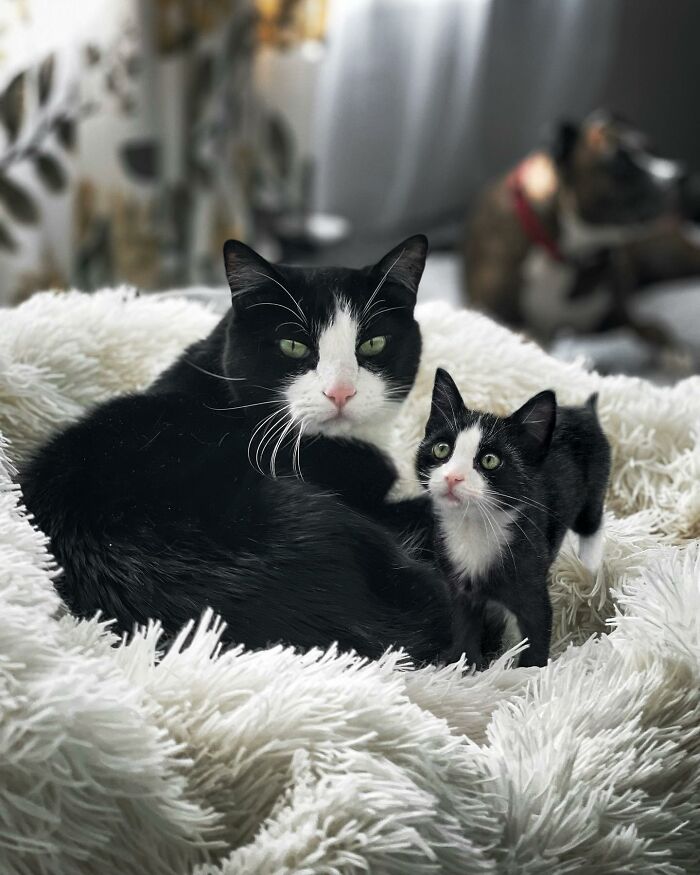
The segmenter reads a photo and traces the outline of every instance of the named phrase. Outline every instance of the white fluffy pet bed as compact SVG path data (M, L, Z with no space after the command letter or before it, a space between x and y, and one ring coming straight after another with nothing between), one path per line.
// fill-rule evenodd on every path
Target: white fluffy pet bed
M420 434L436 365L448 367L473 405L508 411L538 389L553 386L563 402L581 402L593 389L600 392L599 413L615 448L603 570L592 580L566 543L553 571L551 589L555 612L553 659L547 669L512 669L504 658L482 674L462 676L459 666L410 672L396 653L375 664L331 652L300 656L278 647L259 653L217 651L217 625L205 616L189 646L179 643L157 663L158 632L152 628L116 649L104 622L77 622L63 612L51 585L54 567L44 539L27 521L11 472L50 432L101 399L146 385L186 344L208 332L216 317L197 304L109 291L90 296L41 294L16 310L0 311L0 784L0 873L149 873L256 873L646 873L699 872L700 829L700 378L666 389L628 378L603 378L554 360L483 317L433 304L419 310L426 345L420 377L402 415L398 436L404 472Z

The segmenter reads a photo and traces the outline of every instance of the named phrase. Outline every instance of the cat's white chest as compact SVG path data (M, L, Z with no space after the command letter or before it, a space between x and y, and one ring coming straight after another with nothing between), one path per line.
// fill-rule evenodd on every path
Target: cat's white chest
M475 508L465 519L460 512L448 512L441 515L441 528L444 546L450 565L458 577L469 577L473 581L484 576L495 565L505 561L503 554L508 554L508 543L510 536L510 526L513 520L512 515L504 511L491 511L488 521Z

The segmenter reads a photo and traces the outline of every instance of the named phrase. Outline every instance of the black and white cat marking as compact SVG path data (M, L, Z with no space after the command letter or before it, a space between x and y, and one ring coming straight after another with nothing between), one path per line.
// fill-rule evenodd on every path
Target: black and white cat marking
M602 522L603 504L610 468L610 448L596 415L596 395L581 407L558 407L553 391L541 391L507 418L468 410L451 376L445 370L437 369L430 413L416 462L419 479L430 495L435 515L436 549L451 582L459 608L462 627L456 634L471 661L482 665L487 643L481 641L485 609L490 602L497 602L515 616L522 636L529 638L529 646L520 659L520 665L545 665L548 658L551 629L551 606L547 590L547 573L568 528L580 535L580 559L594 571L602 560Z
M152 392L187 390L221 413L240 412L250 429L247 456L260 474L274 477L291 474L337 492L352 505L366 511L377 507L397 477L394 467L384 453L394 417L413 384L421 355L421 334L413 312L428 249L427 239L419 234L406 240L373 266L360 270L341 268L314 269L270 264L243 243L229 240L224 249L225 267L232 295L232 308L210 337L194 345L155 383Z
M381 505L396 475L391 463L377 448L390 417L412 385L420 356L420 332L412 314L427 249L425 237L406 240L376 265L362 270L272 266L242 243L228 242L224 260L232 293L232 308L208 337L190 347L147 391L103 404L50 440L20 476L27 506L46 535L62 570L56 586L72 612L86 618L100 610L124 632L155 617L170 635L209 606L226 621L225 642L257 647L282 642L302 648L338 644L374 658L390 645L403 646L417 662L436 661L451 646L449 595L444 579L432 564L416 561L392 531L365 515Z

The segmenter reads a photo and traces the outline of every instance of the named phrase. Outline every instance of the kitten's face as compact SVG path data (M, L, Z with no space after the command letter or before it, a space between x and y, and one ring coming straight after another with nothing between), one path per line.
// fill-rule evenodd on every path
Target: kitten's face
M429 492L437 511L443 516L487 521L505 515L511 517L528 494L528 485L534 471L545 457L550 441L556 415L556 402L552 392L542 392L509 417L503 418L471 411L466 408L458 389L447 372L439 368L436 378L431 411L424 438L419 448L416 465L420 481Z
M227 340L224 367L227 376L237 379L233 384L237 400L250 406L261 422L267 413L279 412L280 430L289 424L294 433L321 434L333 437L360 437L388 421L413 385L420 358L421 340L413 309L427 251L427 241L422 237L410 238L373 266L362 270L335 268L313 269L270 265L242 244L230 240L225 249L227 272L232 291L233 318Z

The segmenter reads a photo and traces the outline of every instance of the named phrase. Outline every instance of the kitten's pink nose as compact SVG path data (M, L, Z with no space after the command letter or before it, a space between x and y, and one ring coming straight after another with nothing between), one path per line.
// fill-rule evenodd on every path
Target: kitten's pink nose
M444 475L448 488L448 492L452 494L456 484L464 481L464 476L458 473L450 473Z
M324 395L332 401L339 410L342 410L347 403L356 393L356 389L352 384L346 383L339 383L332 386L327 390L324 390Z

